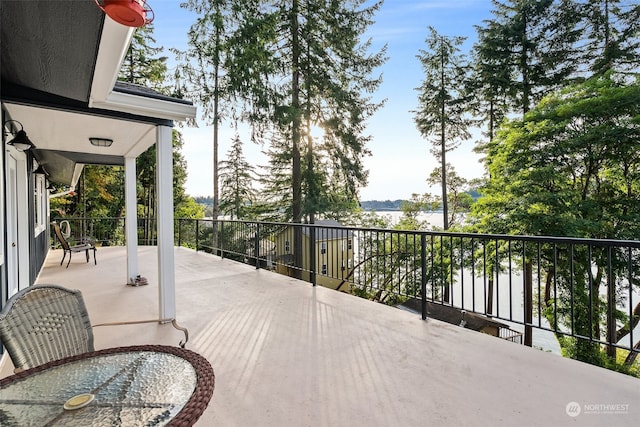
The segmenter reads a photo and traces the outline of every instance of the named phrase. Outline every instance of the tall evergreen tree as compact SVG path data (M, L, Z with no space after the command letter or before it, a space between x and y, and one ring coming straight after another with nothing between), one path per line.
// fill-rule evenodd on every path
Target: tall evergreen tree
M577 0L578 9L582 18L581 28L583 32L582 42L583 62L593 74L603 74L610 70L627 73L640 73L640 5L637 1L625 0Z
M370 41L361 42L361 38L381 3L363 7L364 0L337 1L315 0L274 0L260 3L246 0L239 3L243 9L242 26L234 37L237 62L232 87L242 87L242 96L249 108L248 116L258 128L269 128L281 135L287 135L292 171L289 187L292 194L291 214L294 222L299 222L317 212L321 193L316 184L321 171L314 166L314 160L324 156L316 151L328 153L327 158L333 159L333 168L342 170L345 178L341 188L355 201L359 187L367 180L361 158L368 154L366 147L367 137L362 135L366 119L381 105L371 101L366 95L376 89L380 82L379 78L369 78L372 71L384 61L384 52L370 54ZM321 145L310 138L312 127L322 127L325 134Z
M478 60L492 58L492 67L500 71L497 79L487 76L503 88L511 88L507 93L511 96L512 110L524 114L546 94L564 85L567 79L573 75L577 68L576 53L573 47L579 35L576 25L579 15L573 6L573 2L566 0L508 0L503 2L493 0L493 19L485 21L483 26L478 28L479 33Z
M268 158L268 164L260 169L264 172L259 174L259 181L262 187L260 194L258 211L264 219L269 220L283 222L290 221L292 217L292 198L291 183L292 179L291 160L291 154L289 142L290 138L288 135L283 135L275 133L270 137L271 143L267 148L265 153Z
M448 209L446 153L456 148L461 139L465 139L471 137L468 130L470 123L466 115L467 103L463 89L467 78L468 66L464 56L460 52L460 46L466 38L460 37L449 37L440 35L433 27L429 27L429 35L425 41L427 45L427 50L420 50L418 57L425 73L425 78L419 89L419 106L417 111L413 111L416 125L422 136L426 138L431 138L431 152L440 162L443 216L443 226L446 231L449 227L449 214Z
M188 36L189 49L185 52L177 52L181 62L179 74L181 78L185 79L187 93L202 106L202 117L213 126L213 183L213 217L217 218L219 211L220 196L219 191L219 128L226 112L230 111L230 92L228 87L226 62L233 61L229 53L228 40L236 24L233 18L234 3L222 0L189 0L181 6L198 14L196 20L189 29ZM213 233L214 239L217 233Z
M132 40L122 66L119 76L120 81L149 87L163 94L170 95L171 89L167 83L168 69L166 64L167 56L159 56L163 51L163 47L154 47L153 26L149 25L135 30ZM138 202L142 207L142 212L145 217L155 217L156 197L155 175L156 159L156 149L155 144L138 157L136 163L137 168ZM190 203L189 198L185 191L184 186L187 177L186 162L181 152L184 143L179 131L173 129L172 134L173 156L173 186L174 206L176 210L181 209L181 205ZM145 237L149 237L153 231L149 228Z
M500 42L498 36L498 29L494 23L490 23L485 27L477 26L478 40L473 49L472 71L471 76L466 82L465 88L470 104L470 109L478 124L487 124L483 134L486 138L485 142L478 141L476 151L483 152L487 141L491 141L495 135L496 130L509 111L509 99L513 97L513 89L510 84L511 80L511 71L502 65L508 52Z
M242 219L246 219L247 215L255 202L256 196L253 183L255 175L254 169L246 160L243 153L243 145L240 138L237 134L227 155L227 160L221 162L220 167L221 192L220 211L225 214L229 215L233 218Z

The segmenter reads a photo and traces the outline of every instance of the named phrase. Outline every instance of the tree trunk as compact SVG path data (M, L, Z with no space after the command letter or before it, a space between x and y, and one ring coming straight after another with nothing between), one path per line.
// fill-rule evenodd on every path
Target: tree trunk
M441 178L442 194L443 214L443 228L445 231L449 229L448 204L447 185L446 162L446 138L445 134L446 130L445 119L445 101L443 97L441 101L440 123L441 127L440 133L441 141ZM441 83L441 87L444 91L445 83L445 74L444 53L441 53Z
M624 364L625 367L631 367L635 361L638 355L638 351L631 351L626 358ZM633 349L638 350L640 350L640 341L639 341L634 345Z
M299 11L299 5L298 0L293 0L291 15L292 47L292 127L291 131L292 143L292 217L294 223L301 223L302 216L301 165L300 142L300 127L301 123L300 116L300 48L298 15ZM301 278L302 258L302 231L300 227L294 227L294 277Z
M635 329L640 321L640 301L633 309L631 317L627 323L623 327L616 331L616 337L615 341L618 342L623 338L628 335L631 331Z
M219 104L220 100L219 95L219 76L220 68L218 51L220 53L220 28L216 23L215 30L215 50L216 54L214 66L214 99L213 114L214 118L213 123L213 182L212 231L212 251L214 254L217 247L218 228L219 204L218 157L219 139L219 124L220 120L219 113ZM220 5L216 2L216 16L220 16Z
M521 38L522 49L520 57L520 69L522 76L522 106L523 118L530 108L529 104L531 87L530 86L528 70L529 72L527 41L527 16L523 13L523 20L524 20Z

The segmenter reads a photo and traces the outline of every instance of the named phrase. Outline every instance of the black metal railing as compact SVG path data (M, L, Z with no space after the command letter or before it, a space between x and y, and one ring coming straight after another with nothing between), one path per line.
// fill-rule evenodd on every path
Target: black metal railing
M580 358L597 346L605 346L608 354L614 356L617 348L637 354L640 350L634 347L640 336L640 241L626 241L549 237L516 236L356 228L316 224L293 224L223 220L177 220L178 243L274 271L392 305L417 301L423 318L427 317L427 302L451 307L485 316L492 320L506 322L497 334L508 340L543 347L557 339L576 339L575 344L564 347Z
M456 313L474 313L500 324L496 335L512 341L546 348L548 344L564 340L563 352L582 360L596 353L595 348L605 348L608 356L616 356L616 349L623 349L622 356L635 357L640 351L635 342L640 340L640 241L626 241L547 237L493 235L344 227L324 224L297 224L227 220L176 219L175 230L176 244L211 253L255 266L384 303L417 308L423 318L430 316L427 307L450 307ZM123 244L124 221L118 218L96 219L69 219L73 229L84 230L102 244ZM140 219L139 244L155 244L153 221ZM454 318L451 323L460 324L462 320Z
M53 218L51 222L56 222L61 225L61 230L70 230L69 241L76 242L90 241L100 246L115 246L124 245L125 241L125 217L103 217L99 218L81 217L73 217L71 218ZM137 222L138 238L138 244L143 245L155 245L157 241L156 219L152 218L138 218ZM51 231L50 239L53 247L59 246L52 229Z

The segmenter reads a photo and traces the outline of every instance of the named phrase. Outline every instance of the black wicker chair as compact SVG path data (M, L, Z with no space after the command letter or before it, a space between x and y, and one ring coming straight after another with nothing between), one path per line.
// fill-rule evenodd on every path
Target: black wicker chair
M55 222L53 222L52 225L54 227L54 231L58 240L59 241L64 252L60 265L62 265L66 256L68 252L69 258L66 268L70 265L71 257L72 253L77 252L85 252L86 257L86 261L89 262L89 251L93 251L94 265L97 264L96 255L97 248L93 244L89 243L83 243L75 245L70 245L67 241L63 235L59 225Z

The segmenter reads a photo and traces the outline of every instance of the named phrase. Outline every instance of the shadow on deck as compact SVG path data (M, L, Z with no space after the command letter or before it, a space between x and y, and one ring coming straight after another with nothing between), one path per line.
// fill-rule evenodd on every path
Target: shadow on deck
M184 248L175 249L177 322L189 329L190 340L186 347L205 356L213 365L217 379L213 399L197 426L311 426L506 425L630 425L640 417L640 380L434 320L422 321L418 315L306 283L270 272ZM98 266L75 258L68 269L58 266L63 253L52 249L37 283L53 283L82 290L93 323L155 319L158 312L157 259L155 247L139 247L140 273L149 279L149 286L126 287L125 247L107 247L98 249ZM151 324L95 328L96 348L149 343L177 345L183 335L169 325ZM567 405L577 401L583 412L575 418L567 415ZM604 405L619 405L607 415Z

